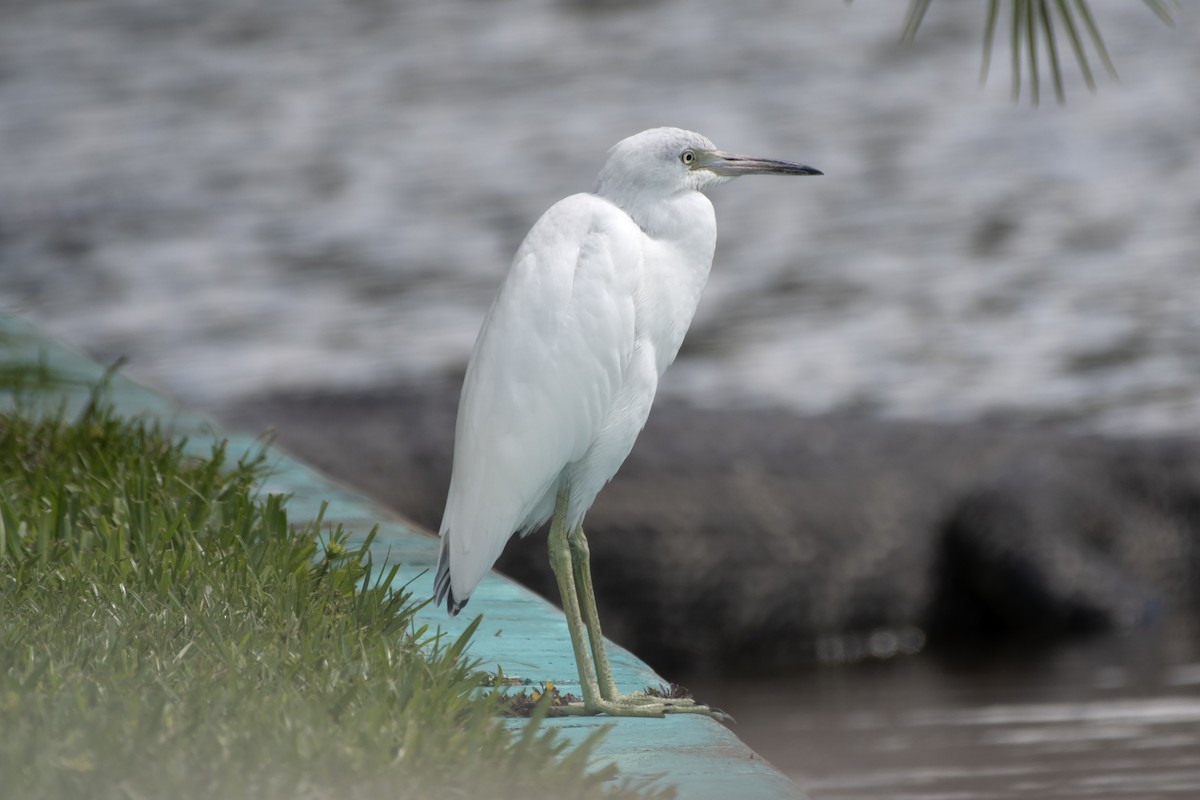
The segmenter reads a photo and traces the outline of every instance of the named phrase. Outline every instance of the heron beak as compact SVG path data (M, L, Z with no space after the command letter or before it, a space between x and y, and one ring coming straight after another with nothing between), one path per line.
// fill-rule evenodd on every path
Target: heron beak
M719 151L713 151L701 155L693 169L705 169L721 176L730 177L757 174L788 175L823 175L821 171L811 167L797 163L778 160L756 158L730 154Z

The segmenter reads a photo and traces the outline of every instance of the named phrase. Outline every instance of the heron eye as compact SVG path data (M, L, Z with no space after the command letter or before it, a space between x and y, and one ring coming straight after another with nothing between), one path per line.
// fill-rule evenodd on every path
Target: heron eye
M683 151L681 155L681 162L686 165L692 165L696 160L696 155L691 149Z

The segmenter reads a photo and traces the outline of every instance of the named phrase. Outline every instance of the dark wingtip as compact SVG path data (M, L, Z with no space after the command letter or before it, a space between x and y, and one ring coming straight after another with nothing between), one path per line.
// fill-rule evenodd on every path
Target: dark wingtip
M448 592L447 601L447 610L450 617L456 617L469 601L469 597L465 598L460 601L456 599L452 589Z
M434 584L434 598L436 606L440 606L443 600L447 600L447 610L450 617L455 617L468 602L469 596L459 601L455 596L453 591L450 573L449 556L447 549L449 531L443 534L443 541L436 572Z

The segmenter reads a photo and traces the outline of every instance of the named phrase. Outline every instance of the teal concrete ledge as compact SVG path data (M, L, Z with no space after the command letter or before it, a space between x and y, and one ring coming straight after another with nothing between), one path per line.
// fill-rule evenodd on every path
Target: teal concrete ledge
M677 786L680 799L802 800L804 796L797 787L738 740L730 729L707 717L680 715L661 719L559 718L546 721L575 743L602 725L611 728L598 749L597 759L616 763L623 778L639 779L660 776L662 781ZM518 584L492 573L473 594L470 608L454 620L429 605L417 620L456 636L480 613L483 619L468 652L472 656L502 667L506 676L539 682L551 680L561 691L580 694L567 628L560 610ZM317 516L323 503L329 503L323 517L360 537L378 525L374 546L376 562L398 563L397 586L411 582L418 596L431 590L437 540L276 449L266 451L273 469L264 491L291 495L286 507L293 522ZM47 403L47 411L65 407L69 414L85 407L92 387L104 376L106 368L50 340L26 322L0 313L0 367L20 363L42 363L56 376L64 379L59 396ZM262 449L261 439L223 431L205 418L118 374L112 377L106 397L122 414L152 416L188 440L188 450L206 457L214 440L227 439L230 456ZM608 644L616 681L624 692L666 682L627 650Z

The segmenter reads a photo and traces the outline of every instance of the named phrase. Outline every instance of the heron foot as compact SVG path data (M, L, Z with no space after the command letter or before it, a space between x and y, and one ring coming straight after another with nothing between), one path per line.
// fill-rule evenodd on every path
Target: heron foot
M668 714L694 714L708 716L721 721L732 721L732 717L718 709L695 703L691 698L663 698L640 694L614 696L610 699L599 699L592 703L582 702L575 702L553 707L550 714L559 715L590 716L602 714L612 716L645 717L662 717Z
M614 702L638 705L661 706L666 714L696 714L709 716L723 722L734 722L733 717L725 712L707 705L697 703L691 697L663 697L650 694L635 693L630 695L620 695L614 698Z

